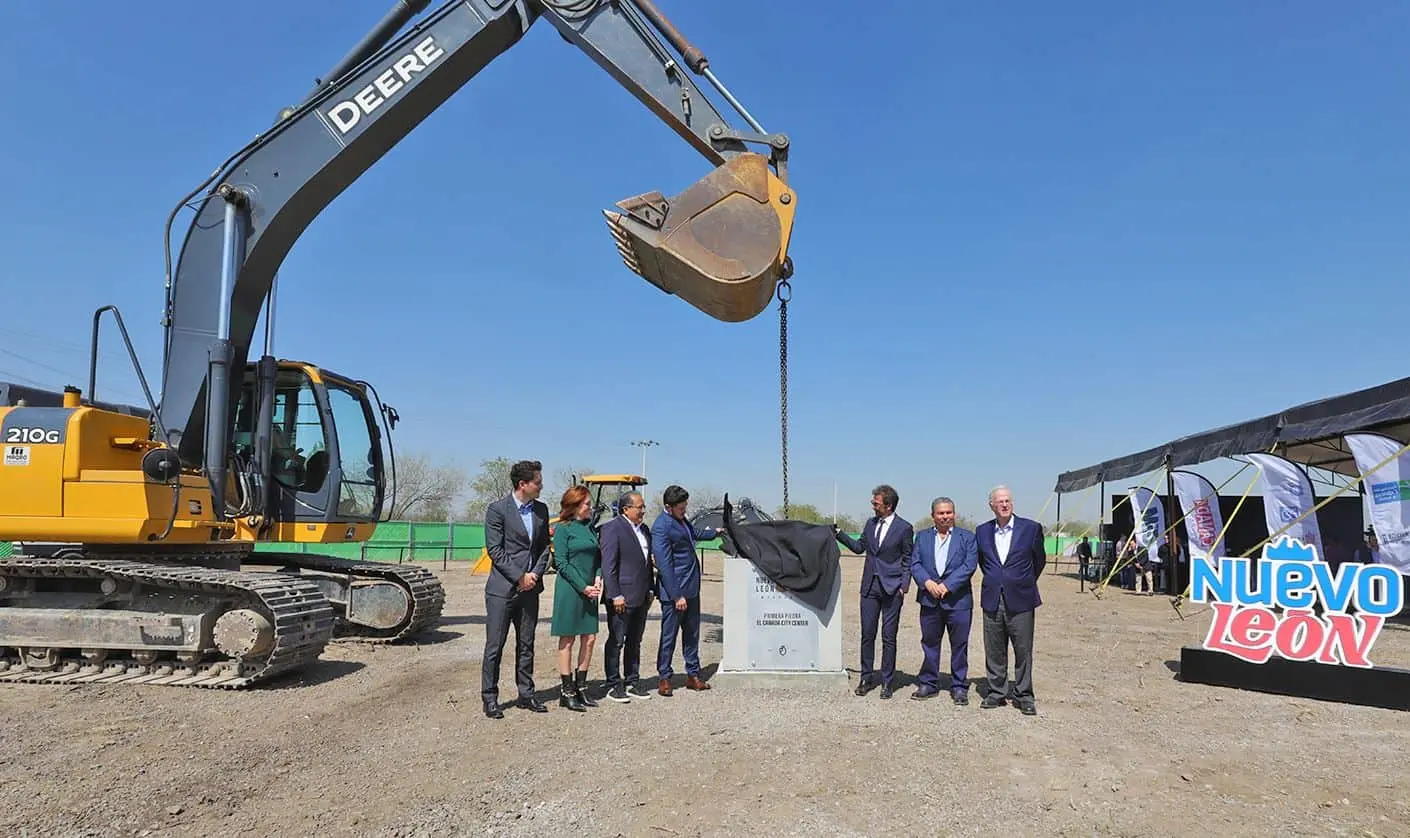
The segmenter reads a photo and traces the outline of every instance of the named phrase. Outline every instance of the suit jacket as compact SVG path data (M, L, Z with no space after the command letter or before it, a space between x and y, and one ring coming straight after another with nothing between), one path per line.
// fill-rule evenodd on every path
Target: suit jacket
M619 515L603 525L599 533L602 561L604 590L603 602L608 605L618 596L622 596L627 607L634 608L648 603L653 591L653 579L651 547L652 535L644 523L635 525L624 515ZM647 554L643 553L639 542L632 531L635 527L644 535L647 545Z
M836 535L837 539L855 553L866 555L860 585L860 594L867 595L873 577L878 579L884 592L888 595L906 591L911 579L914 532L911 524L898 515L894 515L891 525L886 529L884 544L877 544L875 536L881 519L875 516L869 519L864 526L860 542L840 530Z
M1037 582L1046 565L1046 552L1042 527L1034 520L1013 516L1011 520L1013 527L1008 554L1005 563L999 563L995 539L996 524L993 519L978 525L976 533L980 569L983 575L981 589L981 608L985 611L996 611L999 606L1001 592L1008 612L1021 612L1036 609L1041 603Z
M710 540L717 537L718 531L709 527L694 529L688 521L680 521L662 510L653 524L651 530L651 549L654 554L658 573L657 586L657 597L664 602L672 602L681 597L689 599L698 597L700 593L701 576L700 567L695 545L698 540Z
M917 533L914 540L912 575L917 584L916 602L925 607L939 607L943 610L964 610L973 608L972 578L978 567L977 543L974 533L958 527L951 527L947 552L946 568L942 576L938 570L938 559L935 549L936 528L932 526ZM932 596L924 585L929 579L946 585L948 592L941 600Z
M549 530L549 511L547 505L538 500L532 501L532 514L534 529L532 536L526 531L515 498L510 494L492 503L487 507L485 519L486 548L492 563L492 569L485 586L485 595L510 598L518 594L518 582L525 573L532 572L539 578L532 593L544 591L543 576L548 567L550 539Z

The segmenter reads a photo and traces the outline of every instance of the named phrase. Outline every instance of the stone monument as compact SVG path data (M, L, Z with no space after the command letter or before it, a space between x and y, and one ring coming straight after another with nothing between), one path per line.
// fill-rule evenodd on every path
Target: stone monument
M712 681L731 686L784 687L801 686L846 689L850 678L842 659L841 573L837 572L820 573L822 588L809 589L806 597L777 583L757 565L755 559L766 560L782 578L791 578L779 556L747 556L746 544L759 551L783 526L796 528L789 535L772 541L794 549L808 549L808 539L795 537L797 527L815 526L812 542L834 545L829 527L791 522L748 524L725 513L735 538L724 558L723 591L723 652L721 664ZM821 556L807 556L804 563L815 569L818 562L837 562L837 551L824 549Z

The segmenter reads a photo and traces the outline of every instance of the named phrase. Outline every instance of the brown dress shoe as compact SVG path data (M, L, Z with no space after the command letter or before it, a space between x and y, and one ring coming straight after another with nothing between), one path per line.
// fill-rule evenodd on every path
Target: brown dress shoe
M688 676L686 683L686 687L691 690L707 690L711 689L711 685L696 676Z
M660 679L658 685L658 693L663 696L668 697L672 696L672 687L669 679Z

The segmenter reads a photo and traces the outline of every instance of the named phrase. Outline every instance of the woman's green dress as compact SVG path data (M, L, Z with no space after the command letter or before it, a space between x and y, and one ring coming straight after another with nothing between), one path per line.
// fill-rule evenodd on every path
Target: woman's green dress
M558 578L554 586L554 597L551 621L551 635L557 637L597 634L599 630L599 600L585 596L582 590L593 585L601 571L601 557L598 540L585 521L571 521L557 525L553 538L554 557Z

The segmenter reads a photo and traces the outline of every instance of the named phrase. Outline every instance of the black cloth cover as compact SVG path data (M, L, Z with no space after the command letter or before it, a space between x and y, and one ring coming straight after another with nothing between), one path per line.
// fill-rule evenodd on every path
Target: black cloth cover
M744 520L734 512L726 494L722 510L722 517L729 553L749 560L769 579L792 594L801 602L818 611L826 611L840 568L840 549L831 524L817 524L792 520Z

